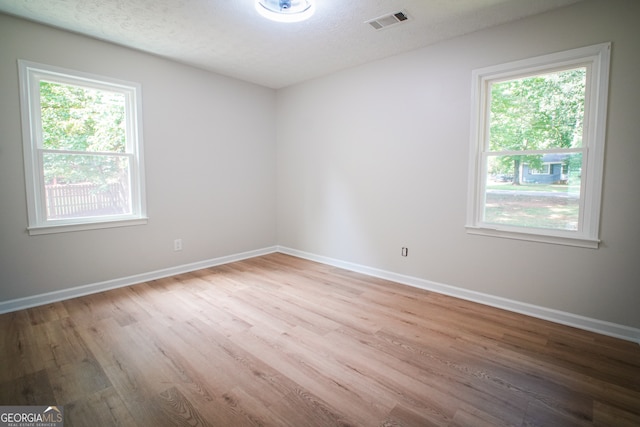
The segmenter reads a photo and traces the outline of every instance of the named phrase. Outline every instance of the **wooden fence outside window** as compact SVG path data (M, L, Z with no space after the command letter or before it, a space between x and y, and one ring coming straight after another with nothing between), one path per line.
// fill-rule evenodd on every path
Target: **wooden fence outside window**
M75 217L100 216L128 213L129 209L129 200L128 193L120 183L116 183L101 185L90 183L81 183L79 184L59 184L45 185L46 199L46 213L48 219L59 219Z

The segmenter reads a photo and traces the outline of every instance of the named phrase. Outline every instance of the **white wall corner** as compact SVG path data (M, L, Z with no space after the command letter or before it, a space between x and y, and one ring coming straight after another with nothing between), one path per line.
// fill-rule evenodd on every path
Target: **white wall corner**
M318 255L282 246L274 246L261 249L244 252L136 275L95 283L47 293L0 302L0 314L38 306L141 283L230 263L277 252L316 262L422 289L474 302L589 331L633 342L640 344L640 329L582 316L486 294L426 280Z

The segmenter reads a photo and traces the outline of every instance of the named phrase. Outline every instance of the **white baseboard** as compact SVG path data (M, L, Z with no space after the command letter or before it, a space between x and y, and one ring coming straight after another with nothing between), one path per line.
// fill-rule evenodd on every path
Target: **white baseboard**
M169 268L77 287L21 298L0 302L0 314L33 307L145 282L264 255L275 252L279 252L301 258L388 280L410 286L479 303L538 318L634 342L640 344L640 329L573 314L465 289L387 271L318 255L281 246L274 246Z
M640 329L586 317L570 313L517 301L434 282L419 278L395 273L339 260L285 247L278 246L277 251L286 254L376 277L418 288L502 309L561 324L633 342L640 344Z
M61 290L37 295L0 302L0 314L43 305L118 288L189 272L220 265L242 260L272 253L278 251L276 246L230 255L198 262L168 268L121 278Z

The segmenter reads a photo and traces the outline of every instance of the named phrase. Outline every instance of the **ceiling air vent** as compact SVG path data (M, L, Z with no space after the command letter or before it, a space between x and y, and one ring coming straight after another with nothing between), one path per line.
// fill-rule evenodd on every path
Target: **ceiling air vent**
M402 11L391 14L382 16L365 22L373 27L374 29L379 30L399 23L407 20L408 18L407 14Z

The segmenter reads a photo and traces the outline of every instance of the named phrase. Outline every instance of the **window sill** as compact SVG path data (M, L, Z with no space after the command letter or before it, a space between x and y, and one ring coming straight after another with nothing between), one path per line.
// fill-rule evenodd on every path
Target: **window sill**
M140 218L116 220L95 221L84 223L66 223L29 227L28 230L29 235L38 235L58 233L81 231L89 230L142 225L147 224L149 218L145 217Z
M594 239L572 237L553 235L536 234L517 231L489 228L474 226L466 226L467 232L469 234L512 239L536 242L570 246L594 249L599 247L600 240Z

